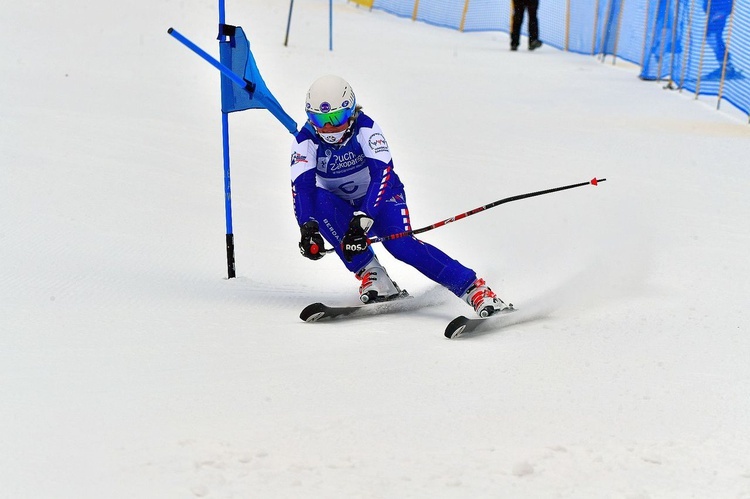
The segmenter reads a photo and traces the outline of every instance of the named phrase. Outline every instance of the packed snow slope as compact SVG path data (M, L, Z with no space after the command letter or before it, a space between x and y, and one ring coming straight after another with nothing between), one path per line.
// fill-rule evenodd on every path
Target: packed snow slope
M358 283L332 255L314 263L299 256L289 183L290 134L265 110L237 113L230 116L237 279L226 279L224 208L218 72L165 33L170 26L216 55L217 4L211 0L133 0L129 2L10 2L2 8L0 72L0 496L11 498L456 498L507 497L750 498L750 352L749 319L750 175L747 159L750 127L726 108L638 80L635 67L552 50L509 52L507 34L452 32L335 0L333 52L328 50L328 1L296 1L288 47L283 46L288 4L263 1L227 2L227 22L244 26L266 83L301 126L305 93L314 78L332 72L350 80L362 105L382 126L407 190L414 227L421 227L508 196L604 177L600 184L506 204L422 235L427 240L477 271L503 298L520 308L518 324L452 342L441 335L450 318L470 311L466 305L379 249L388 272L424 306L408 312L317 324L302 324L297 314L308 303L356 304Z

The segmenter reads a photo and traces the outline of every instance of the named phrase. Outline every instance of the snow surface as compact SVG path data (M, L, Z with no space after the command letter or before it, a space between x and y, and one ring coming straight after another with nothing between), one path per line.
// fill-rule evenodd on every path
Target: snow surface
M334 51L328 51L328 1L296 2L288 48L283 46L288 3L257 0L227 3L227 21L245 27L266 82L288 112L301 124L306 87L321 74L337 73L351 81L359 100L384 130L407 190L415 228L508 196L604 177L605 183L503 205L422 236L480 273L503 298L516 304L524 320L508 328L450 342L441 335L446 323L469 307L382 251L380 258L400 285L431 305L410 312L314 325L299 322L298 313L309 302L357 303L357 283L332 256L314 263L299 256L287 173L291 136L267 111L250 111L231 115L233 199L238 278L226 279L218 72L165 33L170 25L214 55L218 11L214 0L132 0L128 2L9 2L2 7L0 116L0 496L10 498L463 498L496 497L750 498L750 342L747 303L750 272L749 125L729 107L638 80L635 66L552 50L509 52L506 33L459 33L334 1Z

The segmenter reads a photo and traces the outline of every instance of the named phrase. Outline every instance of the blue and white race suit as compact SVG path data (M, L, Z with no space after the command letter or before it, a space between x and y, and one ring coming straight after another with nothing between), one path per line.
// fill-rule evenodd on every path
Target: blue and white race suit
M374 255L372 248L347 262L343 256L341 243L354 212L362 211L374 220L369 236L384 236L411 230L409 212L402 183L393 169L393 163L387 142L379 126L369 117L360 111L356 115L349 139L342 144L333 145L321 140L308 122L296 136L292 146L291 163L291 177L296 220L300 226L311 219L317 221L322 235L334 248L348 269L353 272L361 270ZM476 280L476 273L435 247L412 236L383 241L383 246L397 259L410 265L432 280L444 286L459 296Z

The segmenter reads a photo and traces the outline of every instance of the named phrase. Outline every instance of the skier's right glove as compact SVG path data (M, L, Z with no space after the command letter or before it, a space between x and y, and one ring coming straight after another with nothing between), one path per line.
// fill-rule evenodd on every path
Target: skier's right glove
M301 239L299 244L299 248L302 255L312 260L317 260L325 256L324 240L319 231L319 226L317 222L313 220L311 220L300 226L301 235Z

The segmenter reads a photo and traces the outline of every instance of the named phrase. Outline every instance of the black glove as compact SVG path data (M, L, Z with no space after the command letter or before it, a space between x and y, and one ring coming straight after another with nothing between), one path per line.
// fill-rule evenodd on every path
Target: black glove
M367 232L375 221L362 212L355 212L355 213L349 224L349 227L342 241L343 254L347 261L351 261L354 256L366 251L369 243L367 236Z
M302 255L312 260L317 260L325 256L324 240L319 231L319 226L317 222L313 220L311 220L300 226L301 235L301 239L299 244L299 248Z

